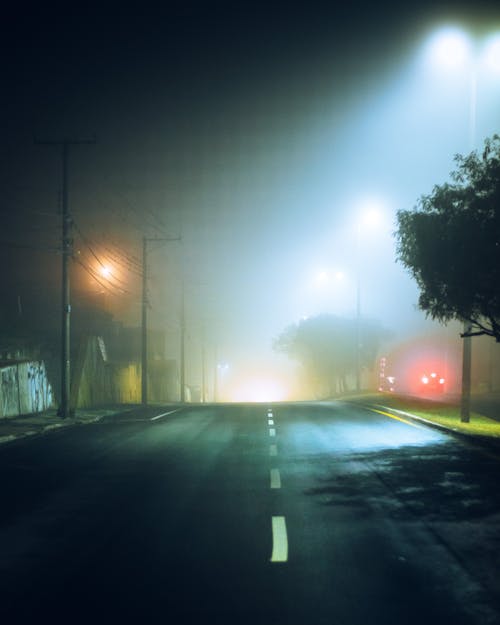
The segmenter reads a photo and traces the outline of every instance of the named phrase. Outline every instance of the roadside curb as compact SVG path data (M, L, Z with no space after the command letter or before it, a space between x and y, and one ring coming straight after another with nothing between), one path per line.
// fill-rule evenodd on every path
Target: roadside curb
M413 420L424 423L429 426L437 429L456 434L462 435L466 437L474 437L478 435L469 434L462 432L455 428L450 427L425 418L403 410L393 408L393 407L376 404L371 404L370 407L380 408L386 411L395 413Z
M0 445L6 443L16 440L29 437L43 434L51 430L57 429L60 427L66 427L66 424L50 424L52 425L43 426L39 428L19 432L15 434L11 434L0 436Z
M50 409L45 412L19 416L0 418L0 446L5 443L9 443L13 441L35 436L41 436L58 429L78 426L82 426L104 422L111 417L131 412L139 408L141 404L125 404L99 408L78 410L74 416L64 419L58 418L56 409ZM161 404L162 409L172 407L178 409L184 407L176 402L171 404ZM150 409L155 409L154 404L149 404Z
M99 415L90 415L86 417L82 415L72 418L55 422L41 423L26 423L26 429L12 432L0 436L0 445L14 441L30 437L43 435L52 431L64 428L93 424L102 420L110 413L104 413ZM23 428L22 416L6 420L2 424L0 421L0 428L8 428L14 430L17 428ZM48 417L48 419L56 417Z
M20 437L13 435L8 435L0 437L0 445L4 443L7 443L17 439ZM31 434L35 434L37 432L31 432Z
M103 417L95 418L91 420L81 421L76 421L65 423L55 423L42 426L36 428L18 432L14 434L8 434L0 437L0 444L8 443L13 441L38 435L42 435L58 429L95 423L101 420L104 416Z

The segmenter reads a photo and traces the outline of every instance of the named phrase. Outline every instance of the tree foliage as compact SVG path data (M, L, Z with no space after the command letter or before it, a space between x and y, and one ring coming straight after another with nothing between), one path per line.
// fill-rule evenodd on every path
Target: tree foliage
M413 211L402 210L397 213L398 227L396 234L398 259L409 271L416 281L420 290L419 307L433 318L444 322L453 319L469 322L472 329L467 335L490 335L500 342L500 137L495 135L490 139L486 139L483 154L473 152L467 156L455 155L457 167L451 174L451 182L434 187L431 194L422 196Z
M382 339L388 335L377 321L359 319L359 331L357 320L339 317L332 314L322 314L304 319L287 327L274 341L274 349L298 361L302 364L318 393L324 395L332 395L340 391L348 390L348 378L355 376L356 366L356 346L359 332L359 360L361 368L372 368Z

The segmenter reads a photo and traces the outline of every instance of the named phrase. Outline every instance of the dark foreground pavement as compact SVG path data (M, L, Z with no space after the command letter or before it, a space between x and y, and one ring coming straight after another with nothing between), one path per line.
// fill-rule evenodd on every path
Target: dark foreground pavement
M500 457L443 433L342 402L325 404L207 406L178 409L168 407L110 415L85 427L61 428L44 437L32 436L0 446L0 471L3 477L0 535L0 619L2 623L124 623L312 625L325 624L354 625L372 623L391 625L451 622L455 625L499 623L500 498L497 486Z

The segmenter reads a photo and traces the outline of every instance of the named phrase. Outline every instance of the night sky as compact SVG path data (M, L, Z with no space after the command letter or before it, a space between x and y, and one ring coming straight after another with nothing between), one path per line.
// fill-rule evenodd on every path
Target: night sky
M36 145L33 140L94 139L96 144L73 147L70 156L70 209L75 221L74 293L79 302L94 298L126 324L137 325L140 318L140 261L142 237L182 237L182 241L151 245L150 295L153 323L174 340L178 330L180 282L183 275L191 346L195 352L204 326L218 358L264 366L275 335L302 316L327 310L352 316L354 308L353 273L362 266L362 312L378 318L403 337L426 320L416 309L417 289L394 261L393 229L395 211L413 206L419 196L447 179L455 153L468 151L467 92L464 81L444 86L441 100L418 64L423 43L433 29L447 23L459 23L479 39L500 28L499 2L344 3L219 3L177 2L154 8L144 3L116 5L115 10L87 4L13 6L2 11L1 56L2 60L1 235L3 304L19 294L49 293L55 302L60 273L60 152L54 147ZM500 88L490 80L479 84L477 143L500 129ZM353 234L363 202L375 198L383 208L383 226L374 234L361 233L355 246ZM324 268L344 271L347 281L328 294L315 292L314 277ZM113 265L113 278L95 280L101 264Z

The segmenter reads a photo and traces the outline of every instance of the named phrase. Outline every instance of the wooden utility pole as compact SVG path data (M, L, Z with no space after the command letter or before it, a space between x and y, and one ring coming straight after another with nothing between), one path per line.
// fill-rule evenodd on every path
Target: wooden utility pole
M148 361L147 338L147 310L148 306L147 291L147 241L146 237L143 237L143 249L142 272L142 310L141 333L141 401L143 405L147 405L148 400L147 393L147 365Z
M201 358L201 402L204 403L207 401L206 382L206 333L204 325L202 328L202 335Z
M61 399L57 415L64 419L73 415L70 406L71 366L70 341L71 317L70 282L69 262L73 254L72 219L69 209L68 194L69 196L68 183L69 147L73 145L90 144L95 144L96 140L84 140L65 139L61 140L35 140L35 144L44 145L61 146L62 150L62 278L62 308L61 331L62 344L61 353Z
M147 262L147 244L151 242L161 242L178 241L181 237L163 237L165 238L155 237L151 238L143 237L142 278L142 312L141 335L141 403L146 406L148 402L148 386L147 382L148 376L148 364L147 325L147 314L149 303L147 292L148 265Z
M182 278L181 291L180 314L180 402L185 403L186 396L185 395L185 334L186 330L185 313L185 291L184 278Z

